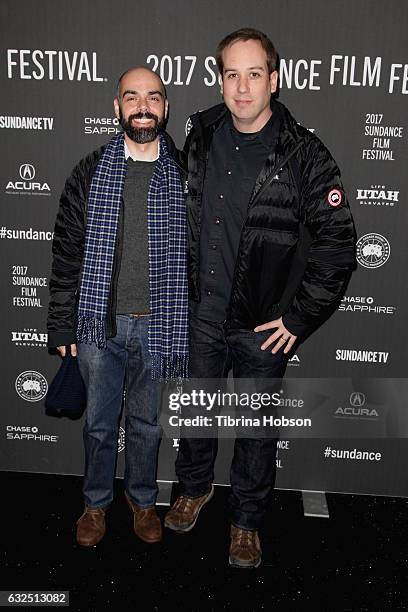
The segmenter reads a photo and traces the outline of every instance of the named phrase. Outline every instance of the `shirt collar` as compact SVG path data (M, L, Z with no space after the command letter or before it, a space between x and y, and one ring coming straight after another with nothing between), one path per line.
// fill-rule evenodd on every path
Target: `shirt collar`
M128 147L125 138L124 141L124 152L125 160L128 160L129 156L133 161L140 161L135 157L133 156ZM156 159L154 160L149 160L151 161L155 161L158 159L160 152L160 141L159 139L158 146L158 155Z
M135 157L131 154L129 150L125 139L124 141L124 151L125 159L126 161L129 157L134 161L136 161Z
M248 135L247 140L254 140L258 139L267 149L269 149L275 146L278 137L280 126L280 108L275 104L272 98L271 103L272 115L260 131ZM238 134L242 139L242 133L239 133L234 126L230 111L227 114L227 120L233 133Z

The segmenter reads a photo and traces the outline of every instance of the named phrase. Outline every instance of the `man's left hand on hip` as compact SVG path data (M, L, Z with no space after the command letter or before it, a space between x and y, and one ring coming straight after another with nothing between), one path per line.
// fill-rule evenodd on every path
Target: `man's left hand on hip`
M297 338L298 337L290 333L284 325L281 316L280 318L256 327L253 331L258 332L276 328L276 331L272 334L269 337L261 346L261 350L265 350L274 342L276 342L271 352L275 354L283 347L285 347L283 352L286 354L291 350Z

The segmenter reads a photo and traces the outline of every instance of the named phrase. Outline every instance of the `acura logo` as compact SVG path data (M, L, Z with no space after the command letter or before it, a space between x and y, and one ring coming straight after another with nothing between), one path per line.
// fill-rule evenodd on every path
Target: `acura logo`
M25 163L27 164L22 164L19 171L21 179L25 181L26 180L30 181L34 179L35 175L35 169L33 165L29 164Z
M365 396L363 393L359 392L352 392L350 396L350 405L354 407L362 407L365 403Z

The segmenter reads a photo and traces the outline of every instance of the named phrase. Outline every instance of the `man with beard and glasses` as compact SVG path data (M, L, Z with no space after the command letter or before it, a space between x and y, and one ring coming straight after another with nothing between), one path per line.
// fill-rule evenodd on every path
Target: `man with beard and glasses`
M63 358L68 350L77 358L87 392L87 409L84 429L85 463L83 487L85 509L77 524L77 542L83 546L95 546L105 534L105 512L112 501L122 400L125 391L126 426L125 441L125 496L134 517L134 530L137 536L147 543L159 542L162 536L161 523L154 507L158 490L156 480L157 458L161 434L158 422L160 379L185 377L188 367L188 307L186 265L186 229L182 174L177 162L177 150L164 128L168 110L165 88L160 78L150 70L141 67L128 70L120 78L113 108L123 130L102 147L81 160L67 180L61 198L55 227L48 321L49 347L56 347Z

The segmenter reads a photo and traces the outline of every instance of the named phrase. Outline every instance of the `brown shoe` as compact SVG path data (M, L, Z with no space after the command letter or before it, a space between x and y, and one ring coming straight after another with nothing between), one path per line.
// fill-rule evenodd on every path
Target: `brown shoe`
M125 490L125 497L129 506L133 513L134 517L133 525L135 534L142 540L147 543L158 543L162 538L162 530L161 523L154 506L147 508L142 508L132 501Z
M214 487L211 485L211 490L204 495L196 498L192 498L187 496L182 495L177 498L172 507L166 515L164 523L166 527L180 533L184 533L189 531L194 527L201 509L212 497L214 493Z
M93 508L85 506L84 512L77 522L76 540L79 545L88 547L95 546L103 537L106 531L105 518L106 508Z
M262 552L257 530L249 530L238 528L231 524L231 542L229 552L229 565L240 568L257 568L261 563L261 558Z

